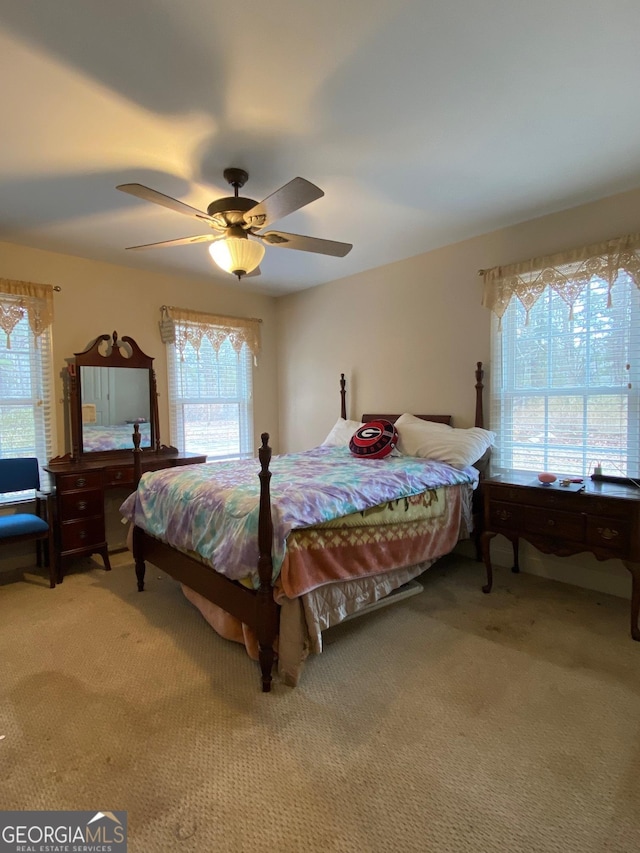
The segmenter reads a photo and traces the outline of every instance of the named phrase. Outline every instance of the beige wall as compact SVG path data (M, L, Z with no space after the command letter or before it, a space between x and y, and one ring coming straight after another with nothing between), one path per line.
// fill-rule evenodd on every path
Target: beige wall
M348 382L348 416L357 418L365 411L451 413L457 426L471 426L474 418L474 363L484 361L489 382L490 314L481 305L482 284L477 269L519 261L640 230L640 189L586 205L537 219L279 299L278 304L278 348L281 445L287 452L312 446L323 440L339 413L338 374L345 372ZM576 572L587 585L627 595L629 589L627 572L616 562L600 564L582 557L578 560L585 570ZM524 560L525 567L542 575L577 578L569 562L540 559L537 552ZM502 547L503 562L508 562L508 552Z

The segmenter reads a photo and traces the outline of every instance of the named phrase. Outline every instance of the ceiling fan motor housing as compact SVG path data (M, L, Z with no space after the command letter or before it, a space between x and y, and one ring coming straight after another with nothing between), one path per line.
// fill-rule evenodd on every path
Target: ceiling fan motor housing
M244 186L249 176L245 170L238 168L232 167L225 169L223 173L225 180L234 187L235 193L234 197L227 197L214 200L207 208L208 215L215 218L224 228L242 225L246 229L255 230L262 222L247 224L243 215L257 205L258 201L238 196L238 190Z
M229 225L234 225L244 223L243 214L257 205L259 203L254 200L237 196L239 197L227 197L214 200L207 208L208 215L212 217L223 213Z

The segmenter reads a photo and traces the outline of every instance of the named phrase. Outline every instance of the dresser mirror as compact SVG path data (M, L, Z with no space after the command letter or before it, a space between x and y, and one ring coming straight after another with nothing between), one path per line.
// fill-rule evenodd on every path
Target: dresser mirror
M151 426L151 410L149 392L149 373L143 368L80 366L78 384L81 394L82 451L86 453L113 450L132 449L131 434L135 423L139 424L142 448L152 447Z
M159 446L156 385L152 358L143 353L133 339L125 336L120 340L115 330L112 335L101 335L84 351L76 354L69 366L71 411L72 457L76 459L89 456L111 454L130 454L133 449L133 433L136 426L141 437L140 446L142 450L157 450Z

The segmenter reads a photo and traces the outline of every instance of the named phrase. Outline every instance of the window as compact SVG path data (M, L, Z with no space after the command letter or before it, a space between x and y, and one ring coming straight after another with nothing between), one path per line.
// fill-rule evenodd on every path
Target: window
M52 402L53 390L51 334L50 329L52 298L52 287L0 280L0 458L37 457L42 468L54 454L55 438L54 414ZM26 495L7 495L0 497L3 503ZM47 481L41 469L41 479L44 485Z
M208 460L254 456L252 398L253 361L259 346L258 321L226 318L169 308L163 324L167 335L171 442L182 451L206 454Z
M493 460L494 470L509 469L537 472L546 471L587 476L599 465L604 475L636 479L640 474L640 274L638 249L614 254L600 246L583 250L584 257L535 265L509 279L512 269L500 269L501 291L485 292L485 305L494 297L492 330L491 391L490 412L491 426L498 434Z

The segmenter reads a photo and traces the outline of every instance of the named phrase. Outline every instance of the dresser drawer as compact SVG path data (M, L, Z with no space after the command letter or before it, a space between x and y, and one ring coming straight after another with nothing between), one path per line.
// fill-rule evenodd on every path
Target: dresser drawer
M574 513L551 509L532 507L528 507L523 511L522 524L522 530L535 535L570 541L576 543L581 543L585 541L586 516L581 513Z
M599 517L589 517L587 521L587 541L590 547L604 549L612 556L619 555L623 557L631 554L631 546L632 526L631 522L615 518Z
M634 516L638 514L636 502L617 500L613 498L603 498L591 495L587 497L588 514L612 518L617 518L631 520Z
M88 490L68 492L63 492L60 496L60 520L63 522L78 519L82 519L93 516L101 515L103 511L103 493L101 489Z
M133 467L131 465L114 468L107 468L104 473L106 486L129 485L133 485L134 479Z
M560 490L563 487L554 487L534 486L530 487L502 486L493 485L490 492L491 498L515 504L556 509L569 512L586 512L589 498L582 493L578 493Z
M495 500L492 500L489 506L489 518L490 528L497 530L504 528L511 530L520 527L522 509L520 506Z
M92 472L84 472L76 474L71 474L57 475L56 480L57 490L62 493L69 491L88 488L101 488L102 484L102 471L94 471Z
M105 526L103 517L98 517L69 522L65 522L60 525L62 551L70 551L105 544Z

